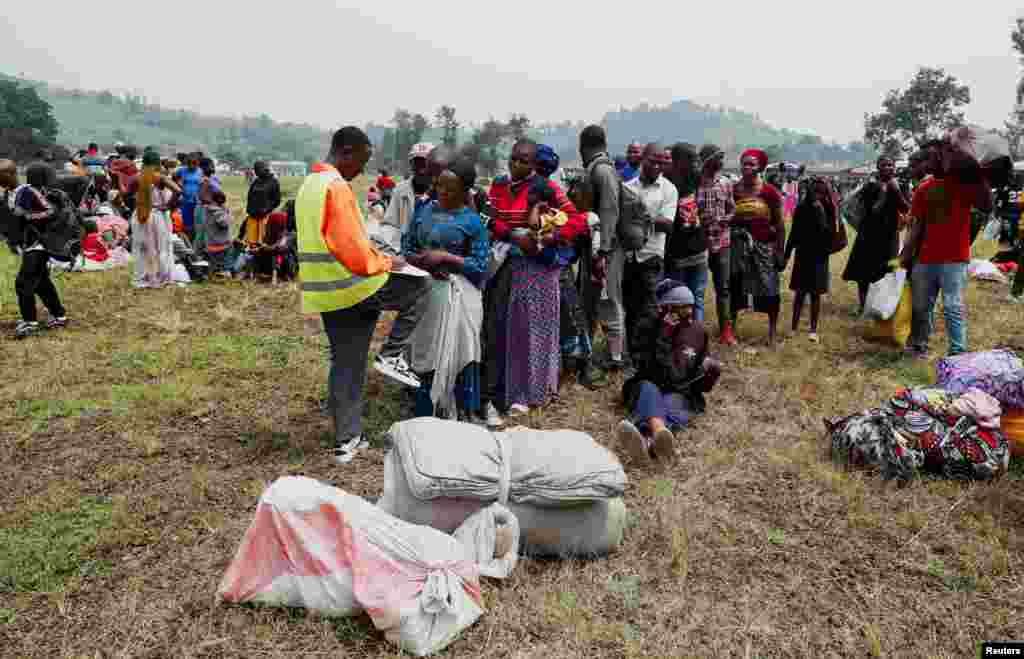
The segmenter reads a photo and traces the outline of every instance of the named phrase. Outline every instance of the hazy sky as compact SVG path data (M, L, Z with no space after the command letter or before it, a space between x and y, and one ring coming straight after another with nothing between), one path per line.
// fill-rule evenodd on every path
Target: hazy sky
M389 119L397 106L431 115L440 104L453 104L464 123L523 111L534 120L598 120L608 110L640 103L663 104L681 98L740 107L783 127L812 131L841 142L862 137L864 112L877 110L886 90L906 84L918 65L943 67L970 86L972 99L967 118L986 126L1000 126L1010 110L1019 67L1008 36L1022 5L1019 0L980 0L948 10L940 4L868 0L833 2L589 2L368 2L358 5L330 0L293 0L265 8L263 3L228 0L178 0L158 4L112 0L92 2L19 2L0 17L1 70L79 88L138 91L161 104L219 114L268 114L278 120L305 121L329 127Z

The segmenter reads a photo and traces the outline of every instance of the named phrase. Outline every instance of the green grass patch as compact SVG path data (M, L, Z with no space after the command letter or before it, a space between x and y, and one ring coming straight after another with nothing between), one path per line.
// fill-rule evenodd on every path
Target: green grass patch
M84 413L96 411L100 406L96 401L88 400L60 399L53 400L43 399L34 399L30 400L21 400L16 403L15 412L17 417L32 421L33 431L37 432L44 429L49 422L56 419L76 417Z
M198 345L194 341L191 359L191 367L198 370L205 370L217 365L244 370L254 370L264 366L283 368L288 366L291 354L302 347L304 341L301 337L277 335L263 336L229 335L215 335Z
M884 370L891 371L895 378L910 386L919 386L932 384L933 374L928 363L921 361L908 359L900 352L879 351L865 355L862 362L867 369L879 371Z
M149 376L154 376L158 375L160 371L161 361L158 355L150 352L120 352L114 354L111 358L111 363L112 367L124 370L141 372Z
M57 590L71 577L104 574L110 570L110 562L87 559L89 551L96 545L99 531L111 523L113 505L94 499L84 499L76 509L40 513L32 517L27 524L12 528L0 528L0 588L0 592L49 592Z

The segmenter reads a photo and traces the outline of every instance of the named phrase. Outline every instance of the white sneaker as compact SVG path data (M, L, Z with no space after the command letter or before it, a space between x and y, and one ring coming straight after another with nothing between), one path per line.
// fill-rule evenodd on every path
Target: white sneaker
M335 462L341 465L347 464L353 460L357 451L367 446L367 441L360 435L349 440L349 441L339 445L334 448L334 458Z
M403 356L399 355L392 357L385 357L378 355L374 362L374 368L382 374L394 380L411 388L420 388L420 380L413 372Z
M486 426L490 428L498 428L503 426L505 422L503 418L499 414L493 403L488 403L484 411L484 421Z
M514 404L510 406L508 414L510 417L514 418L527 415L530 411L530 407L520 404Z
M628 420L624 419L617 425L617 435L619 447L627 452L631 459L633 465L638 466L650 463L650 456L646 441L643 436L633 423Z

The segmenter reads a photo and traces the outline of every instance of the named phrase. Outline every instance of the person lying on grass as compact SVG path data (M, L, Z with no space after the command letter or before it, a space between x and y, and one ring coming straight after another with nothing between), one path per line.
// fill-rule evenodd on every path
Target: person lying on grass
M619 445L627 451L635 465L647 463L652 457L657 460L672 460L675 455L675 433L685 427L691 415L702 413L706 409L704 394L710 391L720 378L721 364L709 356L709 340L703 324L694 322L694 297L688 288L678 281L665 280L658 284L656 291L658 306L658 330L648 345L632 354L638 372L623 385L623 398L631 414L630 418L622 420L618 427Z

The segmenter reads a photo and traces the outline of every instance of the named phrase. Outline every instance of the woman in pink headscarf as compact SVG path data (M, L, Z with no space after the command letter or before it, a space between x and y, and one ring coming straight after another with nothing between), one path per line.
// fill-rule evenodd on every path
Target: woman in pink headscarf
M779 274L784 268L785 229L783 220L784 200L776 188L762 180L761 174L768 164L768 155L761 149L749 149L741 155L742 180L734 186L735 211L731 225L731 293L732 315L738 322L738 312L752 307L755 312L767 313L769 320L768 344L774 345L781 299Z

